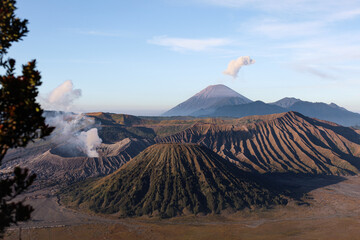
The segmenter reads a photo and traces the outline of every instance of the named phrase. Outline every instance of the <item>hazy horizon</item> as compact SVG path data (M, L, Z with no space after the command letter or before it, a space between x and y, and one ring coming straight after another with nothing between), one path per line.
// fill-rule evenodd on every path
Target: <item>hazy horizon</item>
M45 0L31 1L20 0L17 5L19 17L28 19L30 31L25 41L15 44L8 55L16 59L18 66L36 58L43 82L40 91L41 98L47 98L51 91L66 81L72 80L74 89L81 89L81 98L75 99L73 109L86 112L102 111L140 115L158 115L189 98L209 85L224 84L250 99L273 102L285 97L293 97L312 102L334 103L354 112L360 112L359 78L360 48L360 3L349 0L340 2L332 0L326 2L319 0L312 1L304 0L292 2L285 1L187 0L165 0L120 2L112 0L100 5L98 1L62 1L50 2Z

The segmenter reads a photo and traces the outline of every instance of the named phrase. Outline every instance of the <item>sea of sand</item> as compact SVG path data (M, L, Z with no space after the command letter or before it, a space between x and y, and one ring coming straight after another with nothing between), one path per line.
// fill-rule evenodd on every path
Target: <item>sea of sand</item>
M156 240L167 239L195 239L199 240L224 239L268 239L297 239L301 240L310 239L347 239L351 240L360 239L360 176L340 177L325 177L292 178L283 180L296 187L305 194L301 197L302 201L293 200L286 206L276 207L272 209L260 209L246 210L234 213L226 212L220 215L204 215L180 217L170 219L148 218L132 218L118 219L112 216L105 216L83 213L62 206L54 189L46 189L26 194L26 201L35 207L31 221L9 228L4 239L19 239L19 234L23 240L32 239L132 239L152 239Z

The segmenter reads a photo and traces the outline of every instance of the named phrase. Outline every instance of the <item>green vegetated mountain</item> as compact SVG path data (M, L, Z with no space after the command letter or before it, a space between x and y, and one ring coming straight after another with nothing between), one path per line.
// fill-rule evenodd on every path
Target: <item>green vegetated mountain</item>
M329 122L313 119L296 112L283 113L263 116L254 116L228 120L216 124L200 122L185 130L167 137L157 138L156 142L183 143L194 143L206 146L228 160L236 163L242 168L248 171L254 171L262 173L273 172L290 172L301 173L346 175L360 173L360 134L354 129L345 127Z
M150 216L171 217L175 216L202 213L219 213L224 210L237 210L256 207L268 207L275 204L284 204L288 201L271 187L252 175L243 171L204 146L189 144L157 144L147 148L137 156L114 173L101 179L78 184L65 191L65 201L68 205L77 206L81 208L88 208L93 211L121 216L141 216L146 215Z
M285 98L273 103L266 103L259 101L254 102L243 96L231 89L223 85L213 85L206 88L189 99L164 113L165 116L184 116L207 117L229 117L236 118L254 115L265 115L291 111L295 111L307 116L337 123L346 126L360 126L360 114L349 111L333 103L329 104L323 103L303 101L296 98Z

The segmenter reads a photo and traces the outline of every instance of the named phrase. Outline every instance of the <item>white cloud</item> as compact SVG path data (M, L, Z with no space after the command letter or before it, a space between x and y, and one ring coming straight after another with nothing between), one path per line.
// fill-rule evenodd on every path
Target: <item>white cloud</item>
M299 37L304 36L315 35L320 34L323 30L325 23L320 21L298 22L283 22L276 20L266 20L259 22L247 23L248 27L247 28L251 31L263 35L265 35L271 38L279 39L287 37Z
M234 78L236 78L238 73L242 66L250 65L255 63L255 60L252 59L248 56L242 56L238 58L238 59L230 61L230 62L228 65L227 69L223 72L224 74L232 76Z
M149 40L148 39L148 43L162 46L169 47L173 50L176 51L182 51L186 50L195 51L205 51L214 48L227 45L231 43L232 41L226 38L213 38L201 39L179 38L172 38L165 36L158 36L153 38Z
M327 20L329 22L336 21L340 21L352 19L360 15L360 8L355 8L357 9L350 9L339 12L337 12L329 16Z
M272 50L278 52L284 51L288 53L288 63L291 63L293 69L300 72L309 73L322 79L339 80L343 80L353 74L357 74L358 68L356 67L359 63L360 59L360 33L357 34L352 32L348 34L340 34L332 36L325 36L313 38L309 38L305 40L290 42L292 43L280 44Z
M258 9L262 10L266 12L281 11L294 12L324 12L337 12L342 11L345 9L354 9L354 7L358 5L358 2L353 0L344 0L340 1L336 0L329 0L325 2L322 0L195 0L199 3L210 5L227 7L232 8L251 8Z
M328 32L331 32L331 25L343 21L350 20L359 16L360 16L360 7L355 9L327 13L316 15L306 16L302 16L299 21L297 18L293 19L289 18L285 19L278 19L274 18L272 19L256 20L248 21L242 25L242 29L246 29L250 32L254 32L259 34L268 36L268 37L280 39L286 37L304 37L314 35L321 35Z
M351 32L346 34L344 33L336 35L328 36L323 36L314 38L310 38L303 40L280 44L275 48L279 50L284 49L288 52L291 52L293 59L306 62L310 62L310 58L312 63L317 62L326 62L330 64L337 65L346 62L360 59L360 33Z
M80 34L92 36L105 37L121 37L125 35L123 34L113 32L109 32L97 31L92 30L90 31L83 31L79 32Z
M360 17L360 2L355 0L328 0L325 5L324 0L206 0L191 0L191 3L227 7L240 12L247 11L251 14L235 18L242 21L237 32L239 36L231 35L234 41L231 45L231 50L236 53L235 57L246 51L251 52L259 57L264 57L288 67L296 71L312 75L322 79L343 80L356 72L356 68L338 68L334 71L337 66L358 66L360 59L360 32L355 27ZM237 78L237 68L229 65L228 69L223 73ZM234 44L234 42L242 44L240 45Z
M325 68L321 66L315 66L303 64L304 65L298 65L294 66L295 70L302 72L308 73L314 75L323 79L335 80L339 78L332 74L329 68Z

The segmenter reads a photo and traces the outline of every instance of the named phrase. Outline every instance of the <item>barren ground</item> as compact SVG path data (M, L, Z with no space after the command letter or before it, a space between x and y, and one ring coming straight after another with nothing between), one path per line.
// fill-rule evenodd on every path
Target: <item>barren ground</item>
M122 219L116 219L111 217L93 216L67 209L60 205L56 196L52 195L50 189L27 194L28 202L32 204L36 210L33 214L33 220L22 225L21 235L23 240L32 239L154 239L158 240L165 239L267 239L349 239L353 240L360 239L360 176L353 176L342 179L321 177L313 178L297 178L287 179L288 183L296 186L308 194L306 200L310 205L305 204L299 205L294 201L283 207L267 210L244 211L236 213L213 216L201 216L179 217L171 219L140 218ZM8 230L5 239L19 239L19 227L14 227Z

